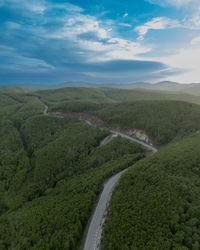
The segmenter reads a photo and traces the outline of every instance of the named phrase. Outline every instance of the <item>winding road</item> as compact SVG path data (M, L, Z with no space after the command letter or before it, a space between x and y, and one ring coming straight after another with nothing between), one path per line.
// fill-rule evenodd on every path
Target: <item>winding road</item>
M84 246L84 250L96 250L100 249L101 238L103 230L103 227L107 213L107 209L112 195L113 190L115 186L118 182L122 174L128 170L129 169L125 169L112 177L105 183L104 188L97 205L90 224ZM158 150L155 148L147 144L136 139L119 132L111 130L110 131L111 133L116 135L120 135L122 137L140 144L146 148L152 151L152 153L156 153Z
M48 114L48 106L46 104L43 112L43 113L46 117Z
M87 234L84 246L84 250L96 250L100 249L100 246L103 228L107 213L107 209L109 205L113 190L115 186L118 182L122 174L128 170L126 169L122 171L113 176L104 184L104 188L102 192L91 221ZM109 131L114 135L118 135L129 140L136 142L140 144L147 149L151 151L154 153L158 151L157 149L147 144L120 132L112 130ZM43 113L45 116L49 115L48 112L48 107L46 104ZM86 120L85 122L89 125L94 126L91 122Z

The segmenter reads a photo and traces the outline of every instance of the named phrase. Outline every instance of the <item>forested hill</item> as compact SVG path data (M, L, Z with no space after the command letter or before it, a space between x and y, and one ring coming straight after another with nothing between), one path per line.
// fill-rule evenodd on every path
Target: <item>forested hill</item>
M199 249L199 182L200 106L192 103L171 100L163 101L144 101L118 102L100 90L76 89L57 90L26 93L0 93L0 245L0 249L64 249L73 250L78 249L87 224L105 182L108 178L123 169L133 166L123 178L115 193L111 209L111 216L108 222L104 243L105 249L159 249L163 241L165 249ZM155 144L162 146L169 143L153 156L149 156L140 145L118 137L114 139L109 143L100 147L101 142L109 135L109 131L92 126L74 117L66 117L62 119L43 115L44 103L48 104L50 112L84 112L100 118L109 127L115 127L124 131L134 128L143 129L153 140Z
M200 130L200 105L177 101L136 101L138 102L116 103L101 104L90 102L66 102L49 106L51 111L70 112L86 112L95 115L103 120L107 126L119 127L122 131L127 131L134 128L144 130L148 136L150 136L156 145L161 146L166 144L173 140L177 140L194 133L198 133Z
M82 100L86 101L102 102L100 103L107 102L125 102L129 101L150 100L174 100L185 101L200 104L200 100L198 96L190 95L185 93L179 92L175 92L171 91L171 92L164 91L150 90L138 88L136 89L128 89L102 88L92 88L70 87L60 89L52 90L46 90L34 92L39 96L45 100L49 102L60 102L76 100L78 101Z
M161 249L177 249L186 250L191 249L196 250L200 250L200 195L200 135L196 137L172 144L162 149L156 154L141 161L135 165L122 177L118 186L115 190L111 204L109 217L104 235L103 249L107 250L136 249L148 250Z
M13 94L9 94L0 94L0 102L1 106L0 115L0 249L4 250L11 249L77 249L83 235L84 230L98 196L106 179L121 170L130 166L145 156L143 148L136 144L121 138L117 138L105 146L99 147L101 141L110 133L88 125L84 122L72 118L58 119L43 115L44 104L37 96Z

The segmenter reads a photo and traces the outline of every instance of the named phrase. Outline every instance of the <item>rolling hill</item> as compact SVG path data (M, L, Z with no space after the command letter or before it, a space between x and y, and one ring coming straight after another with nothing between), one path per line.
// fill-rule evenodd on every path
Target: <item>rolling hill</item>
M146 82L124 83L118 84L112 83L102 84L82 82L65 82L58 84L50 84L52 85L44 84L22 84L4 85L0 85L0 91L7 92L24 92L31 91L48 90L52 90L65 88L69 87L84 88L98 88L121 89L129 90L138 89L143 89L155 91L167 92L176 94L180 94L182 93L196 96L200 96L200 83L183 84L181 83L166 81L161 81L163 82L154 83L154 84Z
M85 88L70 87L66 88L53 90L48 90L38 91L33 94L38 96L47 102L52 103L70 101L74 100L78 101L82 100L86 101L101 102L125 102L129 101L150 100L174 100L185 101L193 103L200 104L200 99L199 97L183 93L164 92L160 91L140 89L127 90L127 89L102 88Z

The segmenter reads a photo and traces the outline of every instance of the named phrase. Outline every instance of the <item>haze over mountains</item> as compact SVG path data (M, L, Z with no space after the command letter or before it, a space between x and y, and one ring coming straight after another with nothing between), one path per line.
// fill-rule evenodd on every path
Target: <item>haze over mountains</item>
M199 95L200 93L200 83L195 83L187 84L169 81L163 81L155 83L143 82L127 83L129 84L120 83L122 84L116 83L100 84L94 83L84 82L68 81L70 82L65 82L63 83L50 85L46 84L20 84L4 85L0 85L0 91L5 92L9 91L18 92L25 92L31 90L31 91L52 89L56 89L68 87L75 87L96 88L112 88L131 89L140 88L156 90L176 92L186 92L190 94Z

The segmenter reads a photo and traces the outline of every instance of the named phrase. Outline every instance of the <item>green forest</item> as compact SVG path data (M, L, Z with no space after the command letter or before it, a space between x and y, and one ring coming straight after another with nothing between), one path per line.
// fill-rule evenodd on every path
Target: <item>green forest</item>
M132 128L144 130L147 135L151 137L155 145L160 146L164 145L174 140L179 140L184 137L196 132L200 130L200 105L179 101L138 101L122 103L100 103L73 101L75 102L70 102L58 103L50 106L50 111L71 112L84 112L95 115L103 120L107 126L118 127L122 130L125 131Z
M99 147L100 143L110 132L98 129L76 119L67 118L63 119L54 118L43 115L44 103L34 95L2 94L1 98L0 149L0 249L76 249L80 243L86 225L96 201L106 179L121 170L130 166L145 156L144 148L123 138L117 138L105 146Z
M92 101L100 103L109 102L115 103L118 102L141 101L142 100L173 100L186 101L192 103L200 104L199 96L196 96L194 91L190 94L185 93L180 91L180 92L153 90L140 88L132 89L120 89L104 87L96 88L74 87L68 87L60 89L52 90L44 90L36 91L35 94L41 97L47 101L52 103L70 101ZM195 92L199 94L199 90Z
M200 183L199 179L200 171L200 106L182 95L165 93L163 99L161 94L145 90L135 90L127 94L129 90L110 89L66 88L56 90L12 92L0 92L0 249L4 250L9 249L23 250L32 249L38 250L43 249L59 249L75 250L81 248L81 244L88 222L97 202L106 180L123 169L130 168L122 177L113 194L102 242L103 250L139 250L169 250L200 249ZM70 117L61 119L42 115L46 103L49 107L49 112L81 112L90 114L101 119L107 128L116 128L123 131L134 128L144 130L159 149L158 153L151 155L140 145L118 136L104 146L100 146L101 142L110 134L109 130L91 126L75 117Z
M187 139L177 143L171 144L163 148L157 153L137 163L123 176L114 192L109 214L104 235L103 249L109 250L144 249L144 250L165 249L184 250L191 249L196 250L200 249L200 199L199 195L200 191L200 136Z

